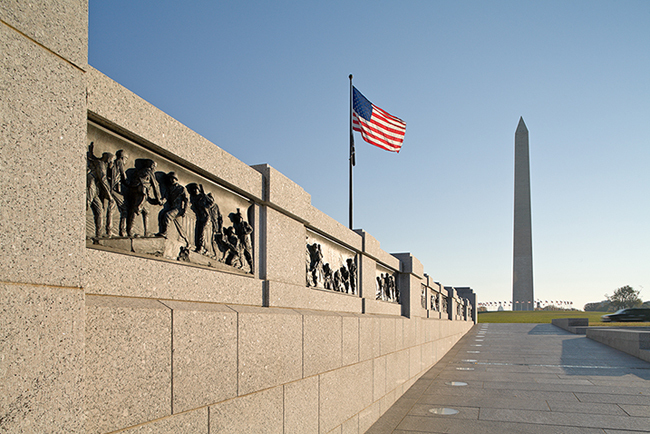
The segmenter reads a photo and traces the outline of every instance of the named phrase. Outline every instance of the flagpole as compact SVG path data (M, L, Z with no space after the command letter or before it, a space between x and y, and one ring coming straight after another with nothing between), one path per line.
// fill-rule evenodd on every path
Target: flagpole
M349 125L350 145L349 168L349 229L352 230L353 228L353 167L355 164L355 154L353 132L352 123L353 101L353 87L352 83L353 75L351 74L349 75L350 85L350 106Z

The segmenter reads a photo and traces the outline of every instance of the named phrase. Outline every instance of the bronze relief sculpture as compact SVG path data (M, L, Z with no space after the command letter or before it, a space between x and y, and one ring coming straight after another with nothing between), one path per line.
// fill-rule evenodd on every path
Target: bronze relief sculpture
M89 122L89 138L95 140L90 142L87 154L87 243L89 247L179 261L190 264L254 274L253 227L250 223L254 206L251 201L168 160L96 124ZM133 165L129 164L129 155L134 155ZM101 156L96 155L96 148L102 148ZM116 229L113 222L120 223ZM224 224L224 212L227 219Z

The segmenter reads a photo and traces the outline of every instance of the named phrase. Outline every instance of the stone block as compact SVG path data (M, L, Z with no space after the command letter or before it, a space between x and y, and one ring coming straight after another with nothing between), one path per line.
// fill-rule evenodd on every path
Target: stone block
M409 354L409 373L407 378L409 379L414 377L420 373L422 369L421 354L422 352L421 345L416 346L408 348Z
M394 389L390 391L379 400L380 406L380 414L385 414L396 401L398 398L398 392Z
M370 315L363 315L359 320L359 356L361 361L380 356L380 318Z
M359 297L329 290L306 287L304 283L301 285L290 284L274 281L267 282L268 300L268 306L275 307L321 310L339 312L360 313L362 309L362 301Z
M364 433L379 419L380 415L380 401L375 401L369 406L362 410L359 414L359 432Z
M408 348L397 352L389 353L386 357L386 391L388 392L395 389L400 386L409 379L410 369L410 362L409 358L410 354L410 349Z
M318 434L318 412L319 384L317 375L316 376L290 383L284 385L284 432L291 433Z
M300 186L272 167L267 164L262 164L250 166L264 176L265 184L264 200L269 202L274 208L276 207L303 220L307 220L311 209L311 196Z
M79 0L60 2L26 2L18 0L4 0L0 4L0 18L18 30L60 56L82 69L87 68L88 38L88 0Z
M239 342L238 355L238 395L240 396L303 378L302 340L303 338L302 315L292 310L272 308L261 308L241 306L229 306L238 312L238 338Z
M359 315L350 315L342 314L342 365L347 365L359 362Z
M421 347L421 367L420 371L430 368L434 363L434 346L432 342L425 342Z
M5 84L1 97L2 125L0 132L2 155L0 162L0 190L3 200L0 222L0 280L7 282L25 282L59 286L80 287L81 262L84 253L85 209L85 128L86 118L85 89L83 72L29 40L6 25L0 25L0 51L8 62L0 70L0 82ZM25 31L37 32L48 9L43 2L28 6L27 2L10 1L2 3L2 15L11 22L26 19Z
M585 334L586 332L585 327L588 327L589 319L587 318L556 318L552 320L552 324L558 327L575 334ZM579 327L579 332L577 331Z
M380 315L386 315L401 316L402 306L398 303L387 301L371 299L367 298L363 298L363 313L369 314Z
M311 207L308 222L310 229L314 229L320 233L324 233L341 244L358 252L360 252L362 247L362 239L356 232L351 230L346 226L314 207Z
M92 249L86 249L82 281L87 293L94 294L208 302L248 304L262 306L263 302L262 281L254 278L250 275L240 275L186 265L180 262L169 262L143 258Z
M421 322L421 326L422 330L423 338L422 342L430 342L431 340L431 333L432 329L431 324L431 320L428 318L423 318Z
M209 407L210 421L210 433L229 434L283 434L283 386L269 389L216 404Z
M387 359L388 356L384 356L373 359L373 401L379 400L386 392Z
M403 273L407 273L412 274L420 278L424 278L424 272L422 263L414 256L409 253L392 253L392 257L393 256L400 260L401 264L401 269L399 270Z
M409 319L404 321L403 326L404 324L403 333L403 346L406 348L416 345L416 341L417 331L416 325L414 319Z
M414 320L417 330L417 340L416 344L419 345L425 342L425 335L424 328L423 324L426 318L424 317L415 317Z
M379 241L368 233L361 229L358 229L354 231L361 236L363 241L362 248L363 246L363 252L374 260L383 264L383 265L398 271L400 270L400 263L399 259L381 249Z
M87 239L87 247L92 245L105 247L109 249L129 252L134 251L133 246L132 239L126 237L122 238L100 238L93 241ZM164 252L164 248L160 253Z
M341 425L341 434L358 434L360 433L359 428L359 418L358 414L352 417L346 421Z
M320 432L328 432L358 413L372 403L373 361L370 360L320 374L319 426Z
M196 303L169 301L163 301L173 311L173 412L177 413L228 399L237 396L237 313L225 306L211 303Z
M172 410L171 395L171 310L156 300L93 296L86 296L86 338L85 357L86 379L85 383L86 433L102 433L123 428L170 415Z
M383 395L393 390L401 384L399 378L400 376L398 372L400 368L398 365L399 362L398 357L398 352L394 352L384 356L386 360L386 365L385 384L386 382L385 390ZM408 349L405 350L408 352Z
M358 255L358 261L359 265L358 269L359 289L360 287L359 295L365 299L374 301L376 297L376 261L364 253Z
M271 208L266 208L265 222L266 236L266 246L264 254L266 270L260 270L261 277L269 280L298 285L306 286L306 266L305 262L306 250L306 232L303 224Z
M380 319L380 333L381 337L380 346L380 354L384 355L390 352L394 352L396 348L395 336L396 322L396 318L382 317Z
M614 329L607 327L600 328L588 327L586 330L586 337L646 361L650 361L650 352L647 351L648 342L650 339L650 332L646 330L630 329Z
M25 433L29 432L40 433L51 432L84 433L83 421L84 393L84 324L85 308L83 291L76 288L38 286L2 283L0 287L0 376L0 429L4 432Z
M403 317L398 317L395 322L395 340L396 350L400 350L404 348L404 323L410 320Z
M160 419L122 431L119 434L208 434L208 407L203 407L196 410L174 415Z
M323 372L340 367L342 363L342 320L341 316L335 314L315 311L300 311L303 315L303 377L311 376Z
M108 123L119 126L118 133L165 154L174 156L174 161L186 167L193 166L217 179L222 185L249 198L262 200L262 175L244 163L117 83L92 67L88 67L86 78L88 91L87 96L89 117L101 123Z
M156 256L169 258L171 255L166 255L167 251L166 246L170 243L164 238L152 238L148 237L146 238L134 238L132 241L132 251L137 254L150 254Z

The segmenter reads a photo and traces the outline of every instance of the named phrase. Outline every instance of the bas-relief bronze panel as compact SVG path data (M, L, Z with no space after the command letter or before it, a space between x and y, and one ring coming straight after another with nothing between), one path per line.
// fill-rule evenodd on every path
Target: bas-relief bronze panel
M254 273L252 235L253 205L251 201L136 143L124 138L101 126L89 121L88 125L86 238L88 247L161 258L224 270Z
M357 264L356 253L324 237L307 230L306 241L306 286L331 290L354 295L358 295L357 278Z
M376 300L380 300L398 303L400 302L400 293L397 284L396 272L377 264L376 269Z

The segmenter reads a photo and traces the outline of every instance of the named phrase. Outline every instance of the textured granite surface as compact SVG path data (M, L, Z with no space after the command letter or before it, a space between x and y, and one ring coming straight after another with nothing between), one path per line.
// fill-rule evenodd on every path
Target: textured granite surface
M321 432L327 432L344 422L372 403L372 388L367 386L373 383L372 375L373 363L371 360L328 372L320 375L319 425Z
M339 368L342 364L342 317L338 315L330 313L312 312L301 312L303 315L303 376L306 377L334 369Z
M240 306L231 306L238 314L238 395L244 395L302 378L303 365L302 354L303 318L299 313L288 309L259 308Z
M318 434L318 417L319 385L318 376L313 376L302 380L289 383L284 385L284 428L285 432L310 434L308 433Z
M0 430L7 432L40 432L83 433L84 381L84 326L85 308L83 291L76 288L51 287L39 285L11 284L0 283L0 393Z
M87 433L103 433L127 427L169 415L172 411L171 368L172 357L171 350L171 310L156 300L95 296L86 296L86 305L85 385L86 429Z
M0 189L3 199L0 221L0 280L80 287L80 273L85 241L83 236L85 208L85 158L85 88L81 71L5 25L0 25L0 50L4 64L0 71L0 82L11 85L3 90L0 100L3 126L0 130L2 145L2 157L0 161Z
M53 52L82 69L87 68L88 38L88 0L74 0L38 2L29 2L18 0L3 0L0 4L0 19Z
M306 232L303 224L273 209L268 209L266 215L266 246L265 250L266 266L266 279L295 285L306 286L306 279L305 259L306 253Z
M283 433L283 385L245 396L235 400L229 400L210 407L210 432L229 434Z
M161 302L172 309L173 321L173 412L176 413L225 400L237 396L237 313L223 305L208 303L195 303L171 301Z
M182 413L163 418L141 425L121 431L119 433L128 434L209 434L208 419L208 407L203 407L195 410Z
M268 294L268 304L272 307L284 307L302 309L322 310L338 312L360 313L362 301L359 297L351 295L345 295L331 290L317 289L311 288L304 285L296 285L273 281L267 282Z
M222 303L233 303L262 306L263 302L262 282L248 275L226 273L190 266L174 261L160 261L87 248L84 264L83 284L87 292L93 294L111 295Z

